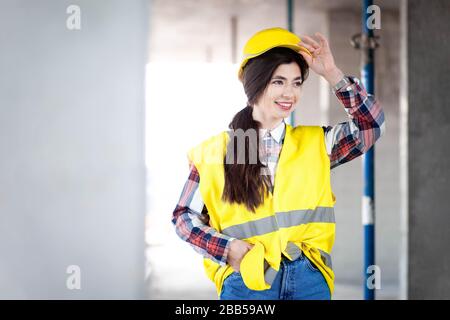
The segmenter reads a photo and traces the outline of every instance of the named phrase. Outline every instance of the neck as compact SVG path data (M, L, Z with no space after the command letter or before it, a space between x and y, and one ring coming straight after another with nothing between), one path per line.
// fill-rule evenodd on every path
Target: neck
M253 107L253 110L252 115L253 119L261 123L261 129L266 129L270 130L276 128L283 120L283 118L279 118L267 117L266 115L259 111L257 107Z

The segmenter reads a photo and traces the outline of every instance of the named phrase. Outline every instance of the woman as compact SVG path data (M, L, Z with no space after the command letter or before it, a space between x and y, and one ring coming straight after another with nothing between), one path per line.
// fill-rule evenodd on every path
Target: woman
M178 235L204 256L204 265L207 275L215 283L220 299L331 299L334 279L330 255L334 241L335 232L334 205L335 201L330 182L330 170L361 155L371 147L384 131L384 113L374 97L367 94L357 78L345 76L336 66L327 41L321 34L317 33L315 38L304 36L303 41L294 34L279 27L260 31L249 40L244 48L244 58L238 72L248 99L247 106L235 115L230 124L230 131L212 137L190 151L190 174L172 218ZM351 120L332 127L308 126L291 127L284 122L298 103L302 84L307 79L309 68L327 80Z

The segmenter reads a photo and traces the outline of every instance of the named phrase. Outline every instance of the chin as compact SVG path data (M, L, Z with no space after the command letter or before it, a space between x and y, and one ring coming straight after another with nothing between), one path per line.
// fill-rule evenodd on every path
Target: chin
M294 109L292 108L291 110L287 111L280 111L279 114L280 117L285 118L289 117L292 113Z

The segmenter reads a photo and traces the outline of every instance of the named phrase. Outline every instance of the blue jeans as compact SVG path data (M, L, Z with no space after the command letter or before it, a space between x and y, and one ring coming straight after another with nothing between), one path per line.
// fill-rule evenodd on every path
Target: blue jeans
M258 291L248 289L244 283L240 273L234 272L225 279L220 296L220 300L315 300L330 300L331 296L329 288L322 274L306 256L302 255L297 260L293 261L283 258L281 262L280 269L270 289Z

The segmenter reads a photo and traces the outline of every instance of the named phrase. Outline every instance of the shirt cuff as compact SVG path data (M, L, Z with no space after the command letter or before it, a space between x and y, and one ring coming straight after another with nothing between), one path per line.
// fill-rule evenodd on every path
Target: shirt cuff
M228 240L227 244L224 250L224 251L220 265L224 266L227 265L228 255L230 249L231 243L232 241L236 239L236 238L229 237L227 240Z
M332 91L335 92L336 92L342 89L352 83L348 76L344 76L334 87L333 85Z

